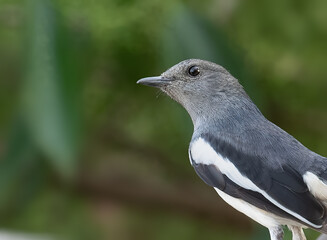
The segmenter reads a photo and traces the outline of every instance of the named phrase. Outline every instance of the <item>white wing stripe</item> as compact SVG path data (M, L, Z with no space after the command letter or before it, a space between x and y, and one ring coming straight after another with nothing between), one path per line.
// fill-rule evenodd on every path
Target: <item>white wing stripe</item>
M265 198L278 207L293 216L305 223L315 228L319 228L323 226L317 225L310 222L304 218L300 215L285 207L279 203L271 197L263 190L258 187L249 179L241 174L232 162L218 154L203 138L199 138L191 144L190 149L192 156L193 160L197 163L208 164L206 165L212 164L216 165L220 171L236 184L246 189L258 192L262 194Z
M311 172L307 171L303 176L303 179L305 183L306 183L308 187L310 192L317 198L321 200L326 202L327 200L327 185L321 180L320 180L318 176Z

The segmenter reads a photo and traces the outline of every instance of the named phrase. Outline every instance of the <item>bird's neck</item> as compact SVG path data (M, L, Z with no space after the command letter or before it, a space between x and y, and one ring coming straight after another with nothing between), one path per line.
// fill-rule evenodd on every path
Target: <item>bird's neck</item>
M202 130L200 131L208 130L208 131L214 127L214 129L222 131L235 132L239 131L244 128L248 125L252 125L259 121L265 119L260 111L252 101L249 97L245 96L246 97L241 97L224 99L220 99L220 101L207 102L203 102L200 107L196 108L192 106L188 106L189 109L186 109L191 117L194 127L194 131Z

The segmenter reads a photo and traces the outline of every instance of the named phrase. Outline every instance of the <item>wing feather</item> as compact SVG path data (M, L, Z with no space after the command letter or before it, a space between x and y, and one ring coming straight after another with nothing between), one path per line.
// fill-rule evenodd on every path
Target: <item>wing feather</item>
M216 161L214 157L215 154L207 150L201 153L196 152L194 157L191 161L197 173L205 182L211 186L216 187L231 195L242 199L262 209L268 209L278 215L297 219L301 222L318 229L323 224L325 217L325 209L321 203L311 194L299 173L293 168L286 164L282 164L277 167L271 167L271 164L267 164L267 156L254 155L248 154L227 142L209 135L204 135L203 138L217 154ZM189 155L192 157L192 147Z

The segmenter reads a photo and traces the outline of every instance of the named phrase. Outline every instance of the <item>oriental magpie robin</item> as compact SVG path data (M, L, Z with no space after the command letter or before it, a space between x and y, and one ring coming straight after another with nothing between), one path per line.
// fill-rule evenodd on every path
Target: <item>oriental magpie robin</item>
M282 225L287 225L293 233L293 239L304 240L305 238L302 228L309 227L323 233L327 233L327 219L326 215L327 197L327 159L311 151L286 132L265 118L235 78L221 66L210 62L196 59L190 59L179 63L169 69L158 77L141 78L137 83L159 88L186 109L192 120L194 127L194 132L189 147L189 156L191 163L199 177L210 186L214 188L225 201L236 209L269 229L271 240L283 240L283 235Z

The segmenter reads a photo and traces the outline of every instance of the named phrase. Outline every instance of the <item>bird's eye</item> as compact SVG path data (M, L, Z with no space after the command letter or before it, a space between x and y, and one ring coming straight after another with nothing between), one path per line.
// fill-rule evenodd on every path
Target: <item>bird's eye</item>
M188 72L191 76L195 77L196 76L200 73L199 67L195 66L191 66L188 70Z

